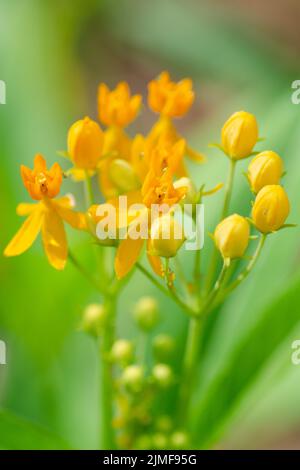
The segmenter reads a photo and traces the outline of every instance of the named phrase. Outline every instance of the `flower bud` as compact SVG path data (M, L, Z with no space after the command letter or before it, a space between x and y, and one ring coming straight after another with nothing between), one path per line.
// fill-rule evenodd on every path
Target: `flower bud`
M169 215L164 215L156 218L151 227L149 251L151 255L168 258L176 256L177 252L185 241L185 237L184 233L183 228L176 220L173 216Z
M283 164L282 160L278 154L272 151L264 151L255 156L252 160L249 165L247 174L248 178L251 188L254 193L258 193L263 187L267 185L278 184L282 175L283 171Z
M169 360L173 353L175 348L175 344L173 338L170 336L166 334L159 334L154 338L153 343L154 353L156 358L161 361L165 361Z
M122 365L125 365L131 362L133 358L133 343L128 340L123 339L119 339L113 344L111 352L111 357L113 361Z
M168 439L166 435L162 433L154 433L152 436L153 449L163 450L167 448L168 444Z
M101 333L106 325L107 317L107 311L103 305L99 304L90 304L85 308L82 321L82 329L86 332L94 336L98 337Z
M190 178L186 177L181 177L181 178L175 181L174 181L173 185L175 189L184 188L186 188L186 191L184 199L183 198L182 203L187 204L192 204L195 202L196 196L197 195L196 190Z
M269 233L280 229L284 224L289 214L290 208L289 200L287 195L283 188L279 185L269 185L262 188L257 195L252 210L252 218L255 225L258 230L263 233Z
M233 214L220 222L217 226L214 233L214 238L216 245L218 249L221 253L224 259L227 258L231 259L238 258L242 257L248 245L250 232L249 225L248 221L243 217L237 214Z
M171 441L172 450L173 449L183 449L181 450L187 449L189 445L189 441L187 433L186 433L182 431L177 431L172 434L170 439Z
M126 160L120 159L114 159L111 163L109 167L109 175L111 180L118 190L123 193L127 192L132 191L139 188L140 184L135 173L133 167Z
M138 365L131 365L127 367L126 368L123 372L121 380L124 385L127 389L129 391L133 393L138 393L142 390L144 382L144 372L142 367Z
M75 166L82 169L91 170L96 168L99 158L101 157L103 144L103 133L99 125L94 121L87 117L74 123L70 128L68 134L68 152Z
M154 328L157 324L159 320L159 311L157 301L153 297L149 297L145 296L140 298L136 304L134 308L133 313L135 320L140 328L145 331L148 331Z
M226 154L232 159L237 160L245 158L249 156L258 139L258 125L255 116L247 112L241 111L233 114L225 123L222 129L221 136L222 142L222 146Z
M155 382L161 388L166 388L172 384L173 380L173 374L171 369L170 366L166 364L161 363L155 365L152 370L152 374Z

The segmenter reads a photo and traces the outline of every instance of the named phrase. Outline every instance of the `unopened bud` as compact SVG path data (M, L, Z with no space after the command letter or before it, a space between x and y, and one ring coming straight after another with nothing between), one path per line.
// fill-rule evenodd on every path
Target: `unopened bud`
M183 450L188 448L189 442L188 436L185 432L181 431L177 431L172 434L170 439L172 448L180 450L180 449Z
M133 357L133 343L128 340L122 339L120 339L114 342L111 352L111 357L113 361L122 365L126 365L130 363L132 361Z
M171 369L169 365L161 363L155 365L152 370L152 374L154 379L158 386L162 388L166 388L170 386L172 384L173 380L173 374Z
M170 359L171 358L175 348L175 344L173 338L170 336L166 334L159 334L154 338L153 343L154 353L156 358L161 361L166 361Z
M136 304L134 308L133 314L136 322L141 329L147 331L152 330L157 324L159 320L159 311L157 301L152 297L145 296L140 298Z
M278 184L282 175L283 171L283 164L282 160L278 154L272 151L264 151L255 156L252 160L249 165L247 174L248 178L251 188L254 193L258 193L264 186Z
M237 160L249 157L258 139L258 125L255 116L247 112L241 111L233 114L225 123L222 129L221 135L222 141L222 147L227 155L234 160Z
M177 252L185 241L185 237L183 228L172 215L165 215L160 217L156 218L151 227L151 231L150 238L151 236L149 251L151 255L168 258L176 256Z
M122 376L122 382L127 389L129 391L133 393L137 393L141 392L144 382L144 372L142 367L138 365L130 365L124 369Z
M102 332L105 327L107 319L107 311L102 304L90 304L85 308L82 321L82 329L86 332L94 336L98 337Z
M193 183L190 178L186 177L181 177L181 178L175 181L174 181L173 185L175 189L182 188L186 188L186 191L185 196L182 200L183 205L184 204L193 204L195 201L197 193Z
M228 258L231 259L239 258L243 256L245 252L249 242L250 230L248 221L243 217L237 214L233 214L220 222L217 226L214 233L214 238L216 245L218 249L221 253L224 259Z
M290 208L289 200L287 195L283 188L279 185L269 185L262 188L257 195L252 210L252 218L255 225L258 230L263 233L268 233L276 231L282 227L289 214Z
M126 161L122 159L114 159L111 163L109 167L109 173L111 181L114 183L118 190L124 193L127 192L132 191L139 188L140 184L132 166Z

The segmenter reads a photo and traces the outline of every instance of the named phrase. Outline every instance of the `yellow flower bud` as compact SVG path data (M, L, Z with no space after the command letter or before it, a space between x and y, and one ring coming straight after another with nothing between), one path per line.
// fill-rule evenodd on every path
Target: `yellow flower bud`
M113 361L122 365L125 365L131 362L133 358L133 343L128 340L123 339L119 339L113 344L111 352L111 357Z
M151 227L151 236L149 252L151 255L168 258L176 256L177 252L185 241L185 237L182 226L175 220L173 216L169 215L165 215L157 218L154 222Z
M262 188L257 195L252 210L252 218L255 225L258 230L263 233L269 233L277 230L283 226L289 214L290 206L288 197L284 189L279 185L269 185Z
M237 160L245 158L249 156L258 139L258 125L255 116L247 112L241 111L233 114L225 123L222 129L221 136L222 142L222 146L226 154L232 159Z
M264 151L255 156L250 163L248 167L248 172L247 174L250 185L253 192L258 193L263 187L267 185L278 184L282 175L283 171L283 164L282 160L278 154L272 151Z
M124 385L130 392L137 393L141 392L144 382L144 371L142 367L138 365L129 365L123 372L121 380Z
M153 329L157 324L159 320L159 310L157 302L155 298L148 296L144 296L139 299L134 308L133 313L135 320L140 328L146 331Z
M111 163L109 167L109 175L111 180L120 192L124 193L138 189L140 186L140 184L136 174L135 173L133 167L126 160L120 159L114 159Z
M94 121L87 117L74 123L70 128L68 134L68 152L75 166L82 169L90 170L96 168L99 158L101 157L103 144L103 133L99 125Z
M105 327L107 319L107 311L102 304L90 304L85 308L82 321L82 329L86 332L94 336L99 336Z
M181 177L181 178L175 181L174 181L173 185L175 189L184 188L186 188L186 191L184 199L182 201L183 204L191 204L195 202L196 196L197 195L195 187L192 182L190 178L186 177Z
M233 214L220 222L217 226L214 233L214 238L216 245L218 249L222 254L223 258L227 258L232 259L242 257L248 245L250 232L249 224L247 220L243 217L237 214Z
M172 384L173 380L173 375L172 370L169 365L161 363L160 363L158 364L157 364L153 367L152 372L153 378L156 384L161 388L166 388L170 386Z

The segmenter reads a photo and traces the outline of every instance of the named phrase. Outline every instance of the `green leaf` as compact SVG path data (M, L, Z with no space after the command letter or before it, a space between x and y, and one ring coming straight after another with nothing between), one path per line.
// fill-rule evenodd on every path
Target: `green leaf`
M39 426L15 415L7 410L0 410L0 448L3 450L59 450L70 449L70 447L60 438L50 433L50 432Z
M262 312L257 322L246 334L242 335L229 356L207 386L202 392L200 404L194 409L192 424L196 445L205 448L212 445L224 431L225 426L248 389L252 385L280 345L287 340L300 320L297 305L300 293L300 279L298 278L290 288Z

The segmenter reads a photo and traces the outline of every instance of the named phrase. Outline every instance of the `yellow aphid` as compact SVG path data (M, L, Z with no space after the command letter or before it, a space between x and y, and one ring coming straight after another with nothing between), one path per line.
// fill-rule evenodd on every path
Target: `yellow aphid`
M71 159L76 167L87 170L95 169L102 154L104 135L99 125L94 121L87 117L77 121L70 127L68 134L68 152Z
M222 147L227 155L234 160L238 160L249 157L258 139L258 127L256 119L254 115L244 111L240 111L233 114L225 123L221 131Z
M214 237L215 243L218 249L222 255L225 260L227 258L232 259L239 258L243 256L247 248L249 240L250 232L249 224L247 220L243 217L237 214L233 214L220 222L217 226L214 233Z
M281 228L284 224L289 214L290 206L288 197L284 189L279 185L269 185L262 188L257 195L252 210L252 218L255 225L258 230L263 233L268 233L273 232Z
M175 220L173 216L169 215L164 215L164 216L157 218L154 222L151 227L150 253L154 255L167 258L174 257L184 242L185 238L182 226Z
M278 184L282 175L283 171L283 164L282 160L278 154L272 151L264 151L255 156L248 166L248 170L247 174L248 178L251 188L254 193L258 193L263 187L267 185Z

